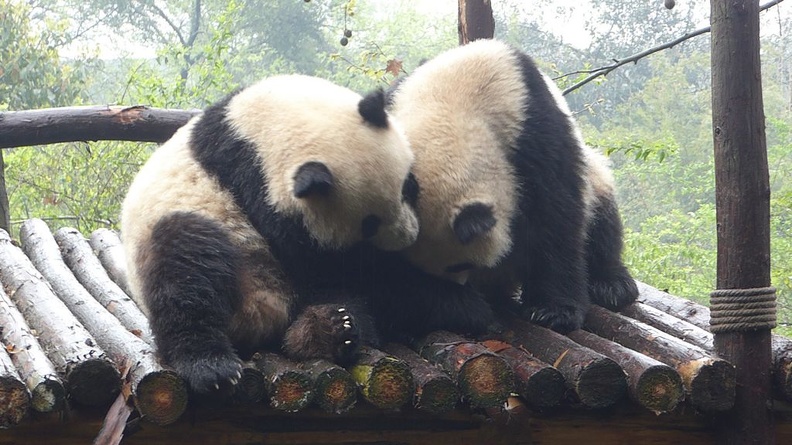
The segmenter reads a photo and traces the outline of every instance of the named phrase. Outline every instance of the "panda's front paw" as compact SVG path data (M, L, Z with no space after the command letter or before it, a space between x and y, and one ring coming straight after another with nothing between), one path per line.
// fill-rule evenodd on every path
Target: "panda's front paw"
M342 305L334 304L308 306L298 317L287 330L284 340L284 350L287 356L298 361L316 358L328 359L340 364L347 364L353 361L360 347L360 331L357 319L350 309Z
M171 367L186 380L191 390L197 395L224 398L232 394L235 386L242 377L242 365L240 359L233 353L193 357L182 357L170 360Z
M639 294L637 286L634 280L623 266L620 270L608 276L602 277L590 277L588 286L590 299L593 303L613 311L618 311L637 300Z
M525 307L523 311L523 317L541 326L549 328L560 333L565 334L581 328L586 314L586 309L582 307L554 305L545 307Z

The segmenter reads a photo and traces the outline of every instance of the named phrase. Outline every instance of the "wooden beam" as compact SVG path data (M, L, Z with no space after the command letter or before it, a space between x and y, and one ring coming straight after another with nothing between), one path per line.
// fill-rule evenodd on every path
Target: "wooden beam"
M770 286L769 181L761 84L758 0L711 0L711 22L712 106L715 166L718 252L717 269L717 289L746 289ZM721 444L771 444L775 442L775 432L772 426L771 367L771 335L769 327L755 330L717 333L714 340L717 353L736 366L737 388L735 408L720 420Z
M108 106L97 106L67 107L33 110L0 112L0 148L6 148L66 142L106 140L120 140L146 142L163 142L169 139L178 128L182 126L192 117L201 113L201 110L158 109L145 106Z

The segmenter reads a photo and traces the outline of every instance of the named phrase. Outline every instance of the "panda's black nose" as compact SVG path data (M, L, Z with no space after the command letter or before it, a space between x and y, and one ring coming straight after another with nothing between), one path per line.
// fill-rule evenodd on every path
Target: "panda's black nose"
M370 238L377 234L377 232L381 224L381 219L377 216L372 214L365 217L362 221L361 225L361 229L362 237L366 239Z

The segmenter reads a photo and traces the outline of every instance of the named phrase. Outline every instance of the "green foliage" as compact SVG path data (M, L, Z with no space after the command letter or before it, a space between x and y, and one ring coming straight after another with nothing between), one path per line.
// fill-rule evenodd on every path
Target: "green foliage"
M69 65L60 59L57 49L64 41L63 31L66 25L62 22L45 21L34 28L30 21L30 8L26 3L15 0L0 0L0 110L9 109L27 109L78 103L85 86L86 77L93 60L75 61Z

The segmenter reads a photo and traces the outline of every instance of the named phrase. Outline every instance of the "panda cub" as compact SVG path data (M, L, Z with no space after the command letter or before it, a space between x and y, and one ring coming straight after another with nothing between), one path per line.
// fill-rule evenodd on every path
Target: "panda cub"
M133 181L122 207L122 237L127 254L132 297L148 312L161 359L186 378L192 389L199 393L230 389L241 375L240 354L250 353L261 347L281 347L294 359L321 357L341 362L351 359L360 343L376 343L376 334L361 297L345 285L363 260L355 249L364 244L391 251L404 248L416 240L418 228L414 207L416 189L410 171L414 156L402 132L386 114L382 90L365 97L321 79L301 75L274 76L232 94L207 109L184 126L152 155Z
M621 261L622 227L614 196L613 179L604 157L586 146L567 106L551 79L540 72L528 56L495 40L480 40L448 51L422 64L390 91L391 114L402 123L417 158L413 170L422 190L417 209L421 228L417 242L404 251L409 261L426 271L459 282L467 280L488 295L510 296L519 291L523 314L538 323L564 333L581 327L590 300L616 310L637 299L637 287Z

